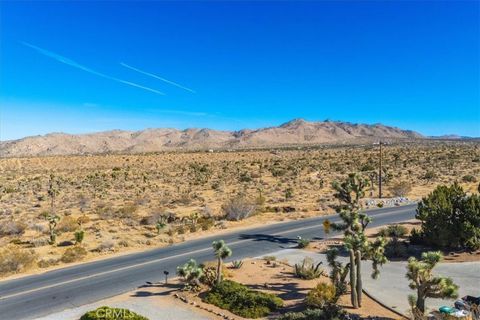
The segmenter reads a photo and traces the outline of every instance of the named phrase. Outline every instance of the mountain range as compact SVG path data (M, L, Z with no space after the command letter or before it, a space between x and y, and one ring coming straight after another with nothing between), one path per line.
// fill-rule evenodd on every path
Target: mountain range
M263 128L253 130L245 129L238 131L223 131L207 129L193 128L182 130L167 128L146 129L139 131L131 131L117 130L84 134L52 133L40 136L31 136L20 139L0 142L0 157L58 155L68 155L110 153L137 153L176 150L240 149L291 146L329 144L346 144L369 143L381 140L390 141L428 139L417 132L379 124L355 124L346 122L332 121L311 122L300 119L295 119L279 126Z

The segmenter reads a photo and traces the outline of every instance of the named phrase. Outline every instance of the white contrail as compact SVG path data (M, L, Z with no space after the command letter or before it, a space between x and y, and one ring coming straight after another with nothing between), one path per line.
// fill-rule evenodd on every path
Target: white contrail
M24 45L29 47L46 56L54 59L60 62L79 69L104 78L138 88L158 94L165 95L163 92L128 81L104 74L89 68L78 63L70 59L58 54L42 48L36 46L26 42L19 41Z
M196 91L169 80L154 74L147 72L131 66L125 63L122 62L119 64L125 67L148 76L158 79L172 85L176 86L192 93L196 93Z

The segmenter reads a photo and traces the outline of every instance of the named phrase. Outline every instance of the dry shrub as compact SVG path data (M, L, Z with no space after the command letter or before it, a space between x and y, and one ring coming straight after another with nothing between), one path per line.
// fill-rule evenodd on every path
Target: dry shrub
M82 247L78 246L66 249L60 260L65 263L68 263L77 261L81 260L87 255L87 251Z
M106 240L101 243L100 244L95 250L95 251L100 252L113 251L115 246L115 243L111 240Z
M58 231L63 232L71 232L75 231L78 227L78 224L77 219L76 219L71 216L66 216L61 219L57 228Z
M47 268L53 266L58 265L59 261L57 259L51 258L49 259L43 259L39 261L38 262L38 266L41 268Z
M33 247L40 247L44 246L49 245L49 239L44 237L39 237L41 238L36 238L31 241L30 242Z
M247 218L255 213L257 206L246 198L242 196L237 196L229 201L225 204L224 204L222 208L225 214L225 219L232 221L238 221Z
M411 191L412 187L411 183L406 181L401 181L392 185L390 188L391 193L395 196L400 197L401 197L405 196Z
M24 271L36 264L37 256L33 250L27 250L18 248L14 246L8 246L0 250L0 274L16 273Z
M26 228L26 224L22 222L11 220L13 221L2 222L0 225L0 236L23 235L22 234L24 233Z

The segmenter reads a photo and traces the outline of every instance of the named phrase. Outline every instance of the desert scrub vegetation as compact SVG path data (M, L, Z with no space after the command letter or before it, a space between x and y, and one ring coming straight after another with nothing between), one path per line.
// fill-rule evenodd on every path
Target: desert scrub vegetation
M47 260L56 259L63 254L63 249L55 244L75 240L75 232L80 229L87 235L81 244L89 252L86 258L114 251L100 244L110 241L120 244L128 240L128 246L116 246L115 251L167 245L187 239L192 234L254 223L259 224L331 213L331 206L336 204L331 183L345 178L348 172L359 172L369 180L369 186L365 191L365 198L375 196L378 185L378 149L374 146L320 146L322 147L226 152L171 152L127 155L61 156L0 159L0 246L4 246L16 239L18 249L32 249ZM385 197L398 195L416 199L426 196L437 186L458 181L467 194L476 191L480 175L480 149L478 143L455 143L434 142L421 144L385 145L382 177ZM51 246L43 245L45 237L49 237Z
M247 318L258 318L266 316L272 312L283 306L283 301L275 295L252 290L241 284L230 280L224 280L219 284L215 285L206 295L204 299L206 302L230 311L239 316Z
M114 308L103 306L96 309L97 310L90 311L81 316L79 320L149 320L147 318L127 309L118 308Z
M32 267L36 265L37 257L33 250L20 249L15 246L10 245L0 249L0 273L5 274L18 273L27 270Z

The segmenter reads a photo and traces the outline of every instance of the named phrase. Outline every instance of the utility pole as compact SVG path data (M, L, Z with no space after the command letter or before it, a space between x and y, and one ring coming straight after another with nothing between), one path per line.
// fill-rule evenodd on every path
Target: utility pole
M379 176L378 174L379 180L379 197L381 200L382 196L382 143L380 140L379 145L380 149L379 168Z

